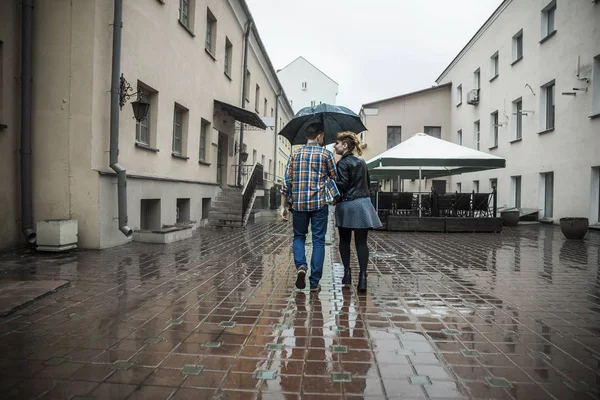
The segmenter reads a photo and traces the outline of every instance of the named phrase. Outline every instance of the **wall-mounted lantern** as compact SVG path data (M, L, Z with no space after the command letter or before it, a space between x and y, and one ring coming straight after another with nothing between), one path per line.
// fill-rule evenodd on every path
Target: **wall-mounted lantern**
M132 96L136 95L138 96L137 100L131 103L136 121L140 122L146 119L150 106L150 104L144 101L143 98L144 93L141 89L136 92L133 92L134 89L131 86L126 80L121 73L120 84L120 100L119 102L121 110L125 104Z

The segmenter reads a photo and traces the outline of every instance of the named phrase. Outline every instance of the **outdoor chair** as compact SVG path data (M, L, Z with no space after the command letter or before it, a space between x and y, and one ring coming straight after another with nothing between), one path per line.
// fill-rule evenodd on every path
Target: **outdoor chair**
M453 209L455 216L464 217L469 216L471 209L470 210L471 202L471 193L458 193L457 191L454 203Z
M487 194L479 193L473 193L473 216L484 217L490 217L490 212L489 201L490 195L486 193Z

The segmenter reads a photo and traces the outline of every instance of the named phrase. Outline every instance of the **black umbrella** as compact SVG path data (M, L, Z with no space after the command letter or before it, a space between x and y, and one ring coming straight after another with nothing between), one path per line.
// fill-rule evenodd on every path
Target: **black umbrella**
M306 131L309 126L315 124L321 124L325 133L324 141L324 145L335 143L338 132L349 131L357 133L367 130L356 113L345 107L341 106L326 104L320 104L312 107L306 107L300 110L294 117L278 134L281 135L289 140L292 145L299 145L307 143Z

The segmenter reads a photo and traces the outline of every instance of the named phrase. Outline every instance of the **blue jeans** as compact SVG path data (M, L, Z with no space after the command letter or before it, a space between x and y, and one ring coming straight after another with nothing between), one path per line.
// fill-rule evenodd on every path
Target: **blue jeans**
M312 243L313 247L312 251L310 283L311 287L316 287L322 276L323 265L325 256L325 236L327 232L328 218L328 205L318 210L306 212L294 211L292 213L294 237L293 244L294 261L297 269L303 266L307 266L305 251L305 242L308 229L310 223L312 234Z

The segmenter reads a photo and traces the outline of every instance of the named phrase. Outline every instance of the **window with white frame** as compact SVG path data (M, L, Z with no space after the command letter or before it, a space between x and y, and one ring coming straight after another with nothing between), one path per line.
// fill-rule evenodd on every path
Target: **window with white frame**
M463 95L462 90L462 84L460 85L458 85L456 94L457 96L457 106L462 104L462 99Z
M556 0L549 3L542 11L542 36L541 34L542 39L548 38L551 35L556 31L555 24Z
M267 114L268 106L268 102L267 98L264 99L263 116L265 116L266 118Z
M400 126L387 126L387 149L390 149L401 143L401 137L402 127Z
M425 126L424 129L424 133L428 135L436 138L441 139L441 127L439 126Z
M492 138L492 148L498 147L499 125L498 110L495 110L497 111L491 113L490 116L491 140Z
M522 99L520 98L513 101L512 105L513 113L512 111L513 117L513 140L518 140L522 138L523 128L523 106Z
M541 87L541 91L542 95L541 97L542 105L541 109L542 111L541 115L542 121L542 130L549 130L554 129L555 125L555 82L551 80L551 82Z
M217 20L214 15L209 8L207 8L206 27L205 48L209 53L214 54L215 44L216 39L217 35Z
M491 72L492 80L498 76L499 74L499 52L496 52L491 56L490 61Z
M184 155L184 148L186 128L186 122L188 111L183 107L175 103L174 112L173 141L172 142L172 154L181 156Z
M311 102L311 107L312 107L316 106L316 102L317 101L313 100Z
M463 135L462 130L458 130L457 133L457 143L460 145L464 144L463 143Z
M193 30L193 20L195 0L179 0L179 20L181 24L191 31Z
M458 182L456 184L456 192L461 193L462 191L462 183Z
M513 64L523 58L523 30L521 30L516 34L514 35L512 40L513 42L513 47L512 45L513 51Z
M257 150L253 150L252 163L252 165L255 165L257 162Z
M304 80L301 84L301 88L304 90L308 89L307 88L307 82L305 81Z
M479 120L475 122L474 123L474 131L473 129L474 135L474 147L476 150L480 150L480 122Z
M475 193L479 193L479 180L474 180L473 183L473 192Z
M259 109L260 91L260 87L257 83L256 85L255 92L255 97L254 102L255 106L255 110L257 114L259 113Z
M228 38L226 37L225 51L224 56L224 71L227 76L231 77L232 59L233 52L232 51L232 44Z
M157 92L153 89L139 81L138 80L137 90L138 94L138 98L150 104L145 120L140 121L136 121L136 142L148 146L154 146L154 130L153 122L156 113L155 110L156 105L155 102Z
M593 64L592 99L592 115L596 115L600 114L600 54L594 57Z
M200 139L199 148L199 160L203 162L207 162L207 145L210 123L202 118L201 123Z
M249 101L250 99L249 92L251 83L251 74L249 70L247 70L246 73L246 82L244 90L246 101Z
M473 75L474 83L473 82L475 90L476 89L480 89L481 79L480 69L478 67L478 69L474 71Z
M489 187L490 193L494 191L494 189L497 189L497 178L493 178L489 179Z

